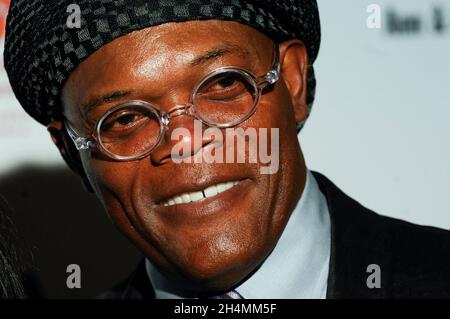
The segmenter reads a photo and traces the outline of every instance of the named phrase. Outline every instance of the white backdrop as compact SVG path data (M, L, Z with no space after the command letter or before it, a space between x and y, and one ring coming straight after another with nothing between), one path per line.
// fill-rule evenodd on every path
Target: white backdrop
M358 0L319 0L323 31L321 52L316 63L318 83L317 101L310 121L300 137L309 166L326 174L347 193L377 212L405 219L416 223L434 225L450 229L450 5L449 1L401 0L370 1ZM405 20L421 20L420 31L390 33L388 11ZM382 24L380 29L367 29L366 21L369 15L366 11L368 5L374 3L381 5ZM441 8L441 14L446 20L446 25L440 34L434 30L434 7Z
M300 135L300 139L309 167L325 174L346 192L368 207L380 213L408 220L416 223L432 225L450 229L450 3L446 0L427 1L423 0L392 0L376 1L354 0L319 0L323 33L322 47L316 66L318 83L317 98L311 118ZM64 165L50 139L45 128L35 122L22 111L9 89L5 73L1 71L0 79L0 176L23 164ZM381 6L381 29L369 29L365 23L369 15L365 10L372 2ZM444 18L442 32L437 32L434 25ZM389 12L393 12L396 18L394 25L388 18ZM440 8L439 14L434 13L434 8ZM396 31L390 32L392 25Z

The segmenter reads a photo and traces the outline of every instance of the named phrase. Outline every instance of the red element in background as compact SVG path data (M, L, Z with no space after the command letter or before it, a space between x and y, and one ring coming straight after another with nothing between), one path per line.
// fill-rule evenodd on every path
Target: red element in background
M10 4L10 0L0 0L0 38L3 39L5 31L6 18L8 11L8 9Z

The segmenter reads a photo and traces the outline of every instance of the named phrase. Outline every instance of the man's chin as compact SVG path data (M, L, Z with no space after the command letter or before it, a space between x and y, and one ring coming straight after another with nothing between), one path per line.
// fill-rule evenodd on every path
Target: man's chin
M192 268L183 274L186 279L185 285L187 289L193 292L204 293L209 293L213 294L231 290L234 287L243 281L256 267L256 265L249 265L238 267L234 265L231 267L226 267L222 264L213 269Z
M262 247L254 247L253 242L240 242L240 246L228 251L215 251L211 248L204 250L191 251L189 255L185 257L183 263L178 265L181 274L186 287L190 290L198 292L220 292L229 290L241 282L260 265L267 253ZM210 242L213 245L218 243Z

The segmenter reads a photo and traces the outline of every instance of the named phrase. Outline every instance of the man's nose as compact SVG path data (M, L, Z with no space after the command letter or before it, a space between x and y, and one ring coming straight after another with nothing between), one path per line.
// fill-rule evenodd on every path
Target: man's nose
M177 114L170 118L170 121L165 132L164 131L162 142L153 151L150 157L152 162L156 167L170 161L172 157L172 155L177 157L177 159L186 159L190 157L201 156L203 148L214 140L214 137L204 137L203 131L205 130L205 126L201 121L190 115L184 114ZM190 163L194 162L193 157Z

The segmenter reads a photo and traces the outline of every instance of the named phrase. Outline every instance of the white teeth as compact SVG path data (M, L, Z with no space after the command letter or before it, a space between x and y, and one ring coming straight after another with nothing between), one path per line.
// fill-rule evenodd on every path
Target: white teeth
M174 199L174 200L176 204L180 204L183 203L183 199L179 196L175 196Z
M218 194L218 190L216 186L214 185L209 187L204 190L204 193L207 198L210 197L214 196Z
M191 198L189 194L183 194L181 197L183 202L190 202L191 200Z
M237 185L240 181L234 181L230 182L222 183L215 185L213 185L201 191L188 193L184 193L173 197L167 201L162 203L163 206L170 206L192 202L194 202L205 199L226 191Z
M235 185L232 183L223 183L225 184L220 184L216 186L216 187L218 191L219 192L223 192L233 187Z
M200 192L193 192L189 194L192 201L195 201L193 202L200 200L204 198L203 194L200 190Z

